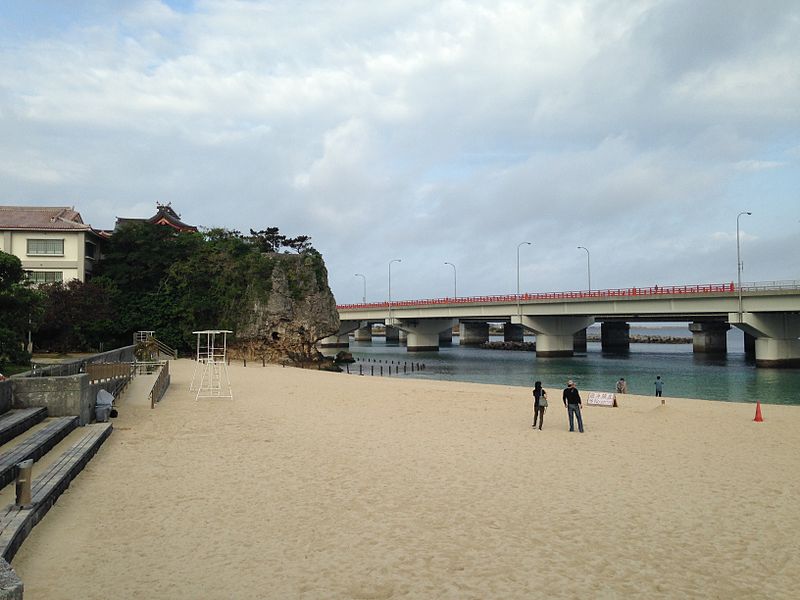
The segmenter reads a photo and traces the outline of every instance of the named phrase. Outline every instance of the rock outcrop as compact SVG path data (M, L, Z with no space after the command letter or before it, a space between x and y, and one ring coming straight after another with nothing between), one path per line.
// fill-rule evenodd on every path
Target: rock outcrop
M276 363L290 363L301 366L317 365L324 359L316 348L316 343L323 338L337 332L340 324L335 300L328 286L327 273L322 256L312 249L299 254L264 254L255 272L258 274L248 288L245 303L240 313L231 352L232 357Z

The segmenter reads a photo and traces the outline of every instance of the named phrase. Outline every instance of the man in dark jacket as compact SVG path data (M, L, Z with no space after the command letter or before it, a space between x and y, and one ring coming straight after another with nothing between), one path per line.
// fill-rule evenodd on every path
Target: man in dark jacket
M577 416L578 428L579 432L584 433L581 413L582 403L580 395L573 381L569 380L567 383L567 387L563 392L562 397L564 404L568 411L569 421L569 431L574 431L574 415Z

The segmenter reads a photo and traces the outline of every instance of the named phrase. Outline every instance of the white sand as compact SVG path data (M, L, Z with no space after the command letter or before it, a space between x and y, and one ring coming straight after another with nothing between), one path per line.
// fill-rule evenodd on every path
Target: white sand
M546 382L551 402L543 431L531 430L530 389L512 387L353 376L275 367L231 367L235 398L194 401L188 390L193 362L173 362L173 385L157 409L124 398L113 435L25 543L12 564L25 583L25 600L136 598L454 598L799 598L800 586L800 407L764 406L765 423L753 423L753 405L702 401L625 396L621 408L585 408L586 434L568 433L558 382Z

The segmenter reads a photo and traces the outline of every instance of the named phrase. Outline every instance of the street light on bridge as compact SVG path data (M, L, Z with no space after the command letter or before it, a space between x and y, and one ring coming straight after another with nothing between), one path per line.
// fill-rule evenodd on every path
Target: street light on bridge
M737 270L738 284L737 288L738 294L738 304L739 320L741 323L743 308L742 302L741 279L741 274L743 267L740 250L740 217L743 215L752 215L752 213L748 211L742 211L737 215L736 224L737 257Z
M522 242L517 245L517 279L516 296L518 308L518 316L520 320L520 326L521 324L521 315L520 292L520 250L521 246L526 245L532 245L532 242Z
M362 303L366 305L366 276L362 274L356 273L354 276L363 278L363 292Z
M391 321L391 299L392 301L391 292L391 269L392 263L398 262L398 263L403 261L400 259L394 259L389 261L388 266L388 308L389 318Z
M454 276L454 296L453 294L454 299L457 298L457 274L456 267L453 263L445 261L444 264L449 265L453 268Z
M591 292L591 281L590 258L590 254L589 250L585 247L581 246L578 246L577 249L582 249L586 251L587 257L587 263L588 285L588 291Z
M522 242L518 244L516 258L517 256L517 268L516 293L518 297L520 293L520 253L519 253L521 246L526 245L532 245L532 242Z

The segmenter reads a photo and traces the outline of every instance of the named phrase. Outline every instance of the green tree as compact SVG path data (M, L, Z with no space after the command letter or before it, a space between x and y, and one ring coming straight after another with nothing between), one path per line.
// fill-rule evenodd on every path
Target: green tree
M201 251L206 242L202 234L194 232L179 232L169 227L144 223L130 223L124 225L114 232L103 251L103 258L98 264L93 281L106 289L116 315L110 332L113 342L117 344L130 343L132 333L139 330L162 330L169 319L173 307L166 306L161 287L171 268L176 264Z
M40 295L34 290L29 287L25 281L25 274L18 257L0 251L0 319L0 368L5 368L7 364L26 365L30 362L30 355L25 348L27 333L32 323L38 319L40 308Z
M56 283L41 287L40 290L44 296L44 306L43 317L36 333L36 346L43 349L62 352L98 350L102 344L108 337L108 331L112 329L115 315L109 289L100 283L73 280L67 283Z

